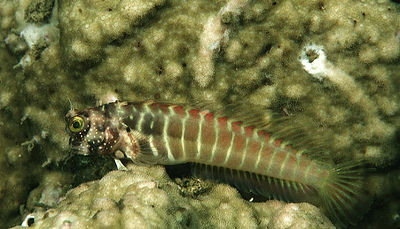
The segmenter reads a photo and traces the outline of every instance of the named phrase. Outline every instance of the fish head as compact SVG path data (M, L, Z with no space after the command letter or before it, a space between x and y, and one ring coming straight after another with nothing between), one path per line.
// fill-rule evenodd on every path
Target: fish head
M112 154L114 150L113 147L118 141L119 136L117 128L112 120L104 110L104 106L101 107L89 108L79 111L75 109L70 110L65 116L66 125L66 129L70 136L69 143L71 150L75 153L83 155L96 154L104 155L108 154Z

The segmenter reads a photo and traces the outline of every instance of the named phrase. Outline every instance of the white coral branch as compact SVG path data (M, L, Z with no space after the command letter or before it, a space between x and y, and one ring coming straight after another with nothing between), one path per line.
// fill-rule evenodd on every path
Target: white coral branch
M223 25L221 21L222 15L230 12L236 14L240 14L240 10L250 1L248 0L230 0L225 6L221 8L217 15L209 17L206 23L203 28L203 31L200 36L200 42L199 53L197 57L196 61L194 65L194 73L195 81L202 87L208 86L211 81L214 74L214 65L213 61L214 55L220 47L222 40L228 38L229 32L225 25Z
M322 46L314 45L305 46L300 55L300 61L307 72L314 77L320 80L327 79L339 89L348 99L349 103L359 106L366 115L366 120L369 129L376 135L376 131L383 131L378 128L373 128L379 126L383 126L383 122L380 120L376 104L364 91L356 82L353 77L330 62L329 62ZM388 129L387 131L392 131Z

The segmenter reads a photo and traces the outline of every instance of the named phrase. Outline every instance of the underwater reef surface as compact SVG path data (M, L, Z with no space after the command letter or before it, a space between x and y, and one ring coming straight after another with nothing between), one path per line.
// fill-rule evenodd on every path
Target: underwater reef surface
M178 228L273 228L273 229L294 227L299 228L335 228L329 220L315 206L305 203L295 204L276 201L270 201L263 203L252 203L243 199L236 190L230 186L223 184L214 186L204 194L194 198L183 196L181 188L169 178L165 171L164 167L158 166L149 168L132 166L130 171L112 171L101 179L83 184L69 191L63 199L58 203L57 208L46 211L39 209L31 215L36 221L31 228Z
M110 97L129 101L150 99L180 103L205 103L215 110L223 110L230 104L239 103L262 112L267 120L273 113L289 117L303 134L301 141L312 140L317 147L325 149L319 156L333 162L341 162L353 159L364 159L374 170L367 180L365 188L375 199L370 211L358 227L373 227L384 221L388 227L400 227L399 183L400 127L400 11L398 3L387 0L369 1L259 0L197 1L139 0L65 1L45 0L0 0L0 225L12 226L19 225L30 212L38 214L32 225L60 225L58 219L71 223L84 221L90 225L121 225L122 220L146 222L150 228L160 224L183 227L207 225L256 226L277 225L272 228L287 228L291 225L278 224L280 211L290 212L297 223L331 225L318 211L308 204L285 204L281 202L249 203L226 185L215 185L194 197L186 196L176 190L181 186L174 183L158 167L154 169L137 168L140 172L108 172L115 168L112 159L69 155L68 137L65 131L64 115L72 106L79 109L95 106ZM121 177L132 181L131 191L128 184L118 184ZM172 218L165 217L169 211L181 212ZM127 201L133 206L120 208L120 201ZM313 216L301 216L305 209L311 209ZM276 211L265 212L264 206L275 206ZM134 214L135 206L149 213ZM225 206L229 211L218 218L223 210L214 210ZM79 202L75 196L82 192L85 199ZM132 200L131 195L136 192L145 193ZM222 189L227 189L232 196L224 196ZM148 187L152 182L163 186ZM108 219L109 215L115 215L115 221ZM149 207L154 202L154 209Z

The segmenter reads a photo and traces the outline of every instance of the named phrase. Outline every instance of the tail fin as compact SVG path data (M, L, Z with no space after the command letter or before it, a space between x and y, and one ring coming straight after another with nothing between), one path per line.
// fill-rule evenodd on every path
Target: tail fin
M325 185L320 188L319 192L322 202L323 207L327 214L336 225L340 227L345 227L350 224L355 224L368 210L371 203L371 200L363 189L363 180L366 170L362 161L352 161L350 162L342 163L333 168L329 177Z

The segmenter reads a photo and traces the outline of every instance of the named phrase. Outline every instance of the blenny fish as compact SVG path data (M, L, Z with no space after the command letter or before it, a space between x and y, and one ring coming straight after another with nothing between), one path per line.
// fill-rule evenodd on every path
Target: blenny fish
M153 164L170 165L189 162L194 164L194 174L203 174L203 177L217 179L234 185L241 190L266 197L271 197L293 202L301 202L306 201L321 207L331 219L339 224L354 223L359 216L362 205L362 170L359 162L348 162L337 165L321 162L307 156L304 149L296 149L283 139L277 137L266 128L259 128L220 114L184 105L175 105L149 101L141 102L116 102L111 103L79 111L75 109L70 110L65 117L67 128L70 135L70 145L73 150L80 154L86 155L91 154L110 155L115 158L127 158L138 164Z

